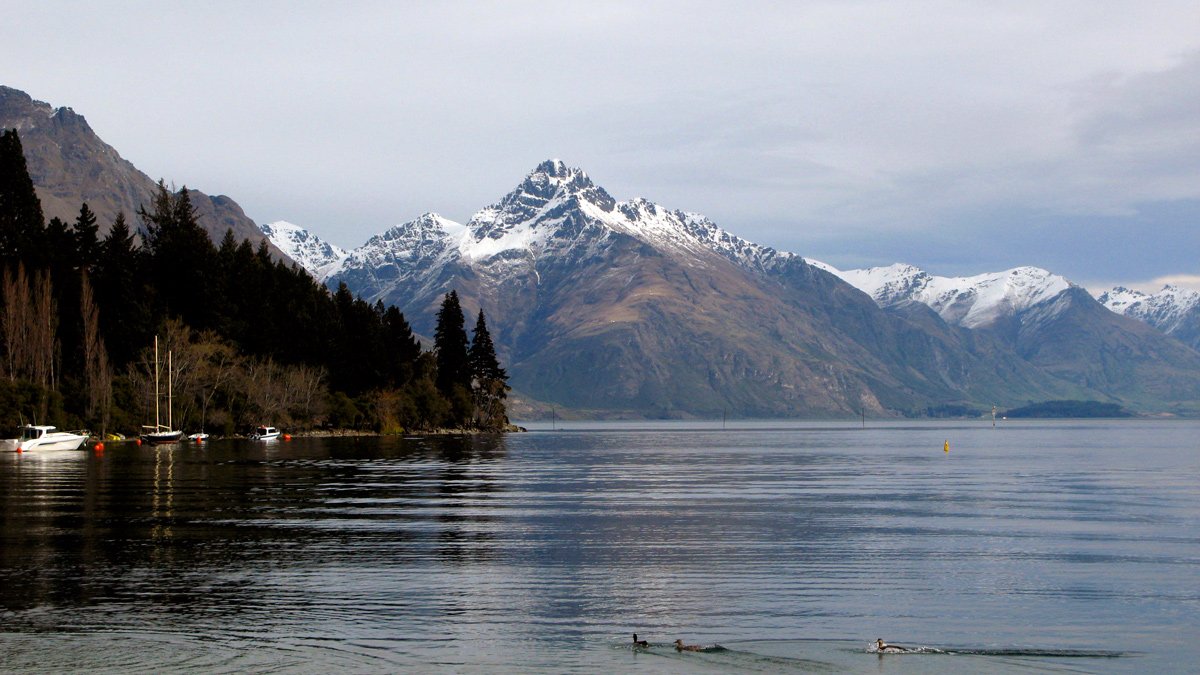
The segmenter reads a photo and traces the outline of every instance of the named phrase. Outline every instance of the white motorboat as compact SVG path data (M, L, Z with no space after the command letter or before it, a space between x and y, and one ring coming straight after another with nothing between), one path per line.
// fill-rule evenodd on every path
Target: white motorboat
M21 430L21 435L17 442L17 452L27 452L33 450L76 450L83 444L87 436L72 432L59 432L54 426L36 425L25 425Z
M277 428L270 426L259 426L251 436L251 440L269 440L276 439L280 436L280 432Z
M197 432L199 433L194 433L188 436L188 439L194 442L201 443L209 439L209 434L202 432Z

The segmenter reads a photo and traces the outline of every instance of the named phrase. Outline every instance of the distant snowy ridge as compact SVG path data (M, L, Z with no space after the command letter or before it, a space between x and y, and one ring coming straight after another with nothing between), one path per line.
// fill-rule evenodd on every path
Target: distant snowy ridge
M301 226L285 221L277 221L259 226L261 230L273 244L315 278L321 281L347 255L346 251L324 241Z
M1174 334L1190 316L1200 312L1200 292L1166 284L1158 293L1150 294L1122 287L1116 287L1100 295L1098 301L1114 312L1138 319L1168 334Z
M701 214L669 209L642 198L618 202L589 178L586 172L549 159L536 167L514 190L461 225L432 212L375 236L349 253L333 248L296 226L263 228L276 244L325 283L347 282L352 288L364 289L369 300L391 297L399 288L418 294L438 286L442 280L466 270L481 287L496 287L521 279L540 280L539 267L556 260L587 259L600 254L615 236L630 236L659 252L702 264L702 258L717 255L751 271L773 273L806 263L833 274L868 294L883 308L912 300L929 306L950 323L969 328L985 326L1051 300L1075 285L1063 277L1032 266L967 277L939 277L907 264L843 271L824 263L762 246L728 233Z
M542 163L512 192L499 202L476 213L466 225L459 246L462 257L475 262L516 250L535 252L582 226L591 225L613 232L629 235L660 250L692 253L716 253L736 262L759 265L782 254L729 234L702 215L669 209L640 197L618 203L602 188L594 184L585 172L554 159ZM584 222L574 222L582 214Z
M911 265L898 263L890 266L842 271L820 261L805 260L810 264L836 275L869 295L883 308L908 301L917 301L929 306L947 322L969 328L981 327L1053 299L1074 285L1063 277L1037 267L1020 267L997 273L987 273L969 277L937 277Z
M349 252L332 247L298 226L281 222L262 227L265 234L321 282L346 281L359 288L372 288L371 299L387 296L393 288L432 285L449 266L474 269L479 278L494 285L521 274L537 275L537 261L551 251L575 250L580 256L592 253L614 235L628 235L657 249L694 257L716 254L750 270L769 271L800 257L749 242L724 231L703 215L669 209L641 198L618 202L579 169L569 167L559 160L547 160L534 169L519 186L495 204L481 209L464 225L431 212L389 229Z

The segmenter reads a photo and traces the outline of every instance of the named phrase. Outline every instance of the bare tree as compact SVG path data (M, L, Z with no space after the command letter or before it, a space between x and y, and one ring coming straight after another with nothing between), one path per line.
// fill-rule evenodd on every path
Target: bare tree
M2 291L4 307L4 312L0 320L0 328L3 332L5 359L5 376L11 381L22 379L31 379L31 343L30 338L31 326L32 300L28 280L23 264L19 262L15 269L5 268Z
M112 374L107 354L99 328L99 311L94 299L94 295L87 272L85 270L81 277L81 310L83 329L83 342L85 373L85 384L88 394L86 416L91 420L95 420L99 415L102 433L107 430L108 419L112 403Z
M299 418L300 422L306 426L311 426L314 422L314 416L322 412L324 400L325 383L327 374L324 368L300 365L291 367L286 374L287 389L291 394L293 415Z
M207 331L196 341L196 347L201 351L201 374L198 387L201 395L201 429L203 430L207 420L208 408L217 394L230 385L236 373L242 369L241 360L233 347L222 340L215 332Z

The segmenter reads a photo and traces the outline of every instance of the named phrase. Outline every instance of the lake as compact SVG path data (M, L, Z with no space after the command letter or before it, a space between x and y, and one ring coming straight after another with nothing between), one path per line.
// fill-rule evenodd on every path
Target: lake
M5 671L568 672L1196 672L1192 648L1200 637L1200 421L1003 421L995 428L988 422L766 422L558 423L507 436L303 439L265 443L236 440L153 448L111 444L104 452L0 453L0 669ZM920 650L916 653L878 655L867 648L876 637ZM679 654L669 645L676 639L717 649ZM652 643L647 650L630 649L632 632Z

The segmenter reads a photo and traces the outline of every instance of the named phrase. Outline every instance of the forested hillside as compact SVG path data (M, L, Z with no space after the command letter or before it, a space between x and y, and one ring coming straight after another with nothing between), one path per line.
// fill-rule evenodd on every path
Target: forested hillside
M5 131L0 139L0 356L0 420L10 425L23 421L132 433L154 418L153 340L158 335L162 353L170 352L176 428L234 433L260 423L299 429L325 426L390 431L444 427L499 429L505 425L506 373L497 362L483 312L476 319L473 342L468 340L456 293L447 294L438 318L438 339L433 351L423 351L400 310L354 297L344 285L331 293L301 270L273 260L265 243L256 247L229 232L217 247L199 226L186 187L172 192L161 181L152 203L142 205L132 224L120 213L102 240L95 214L83 203L74 222L44 221L16 131Z

